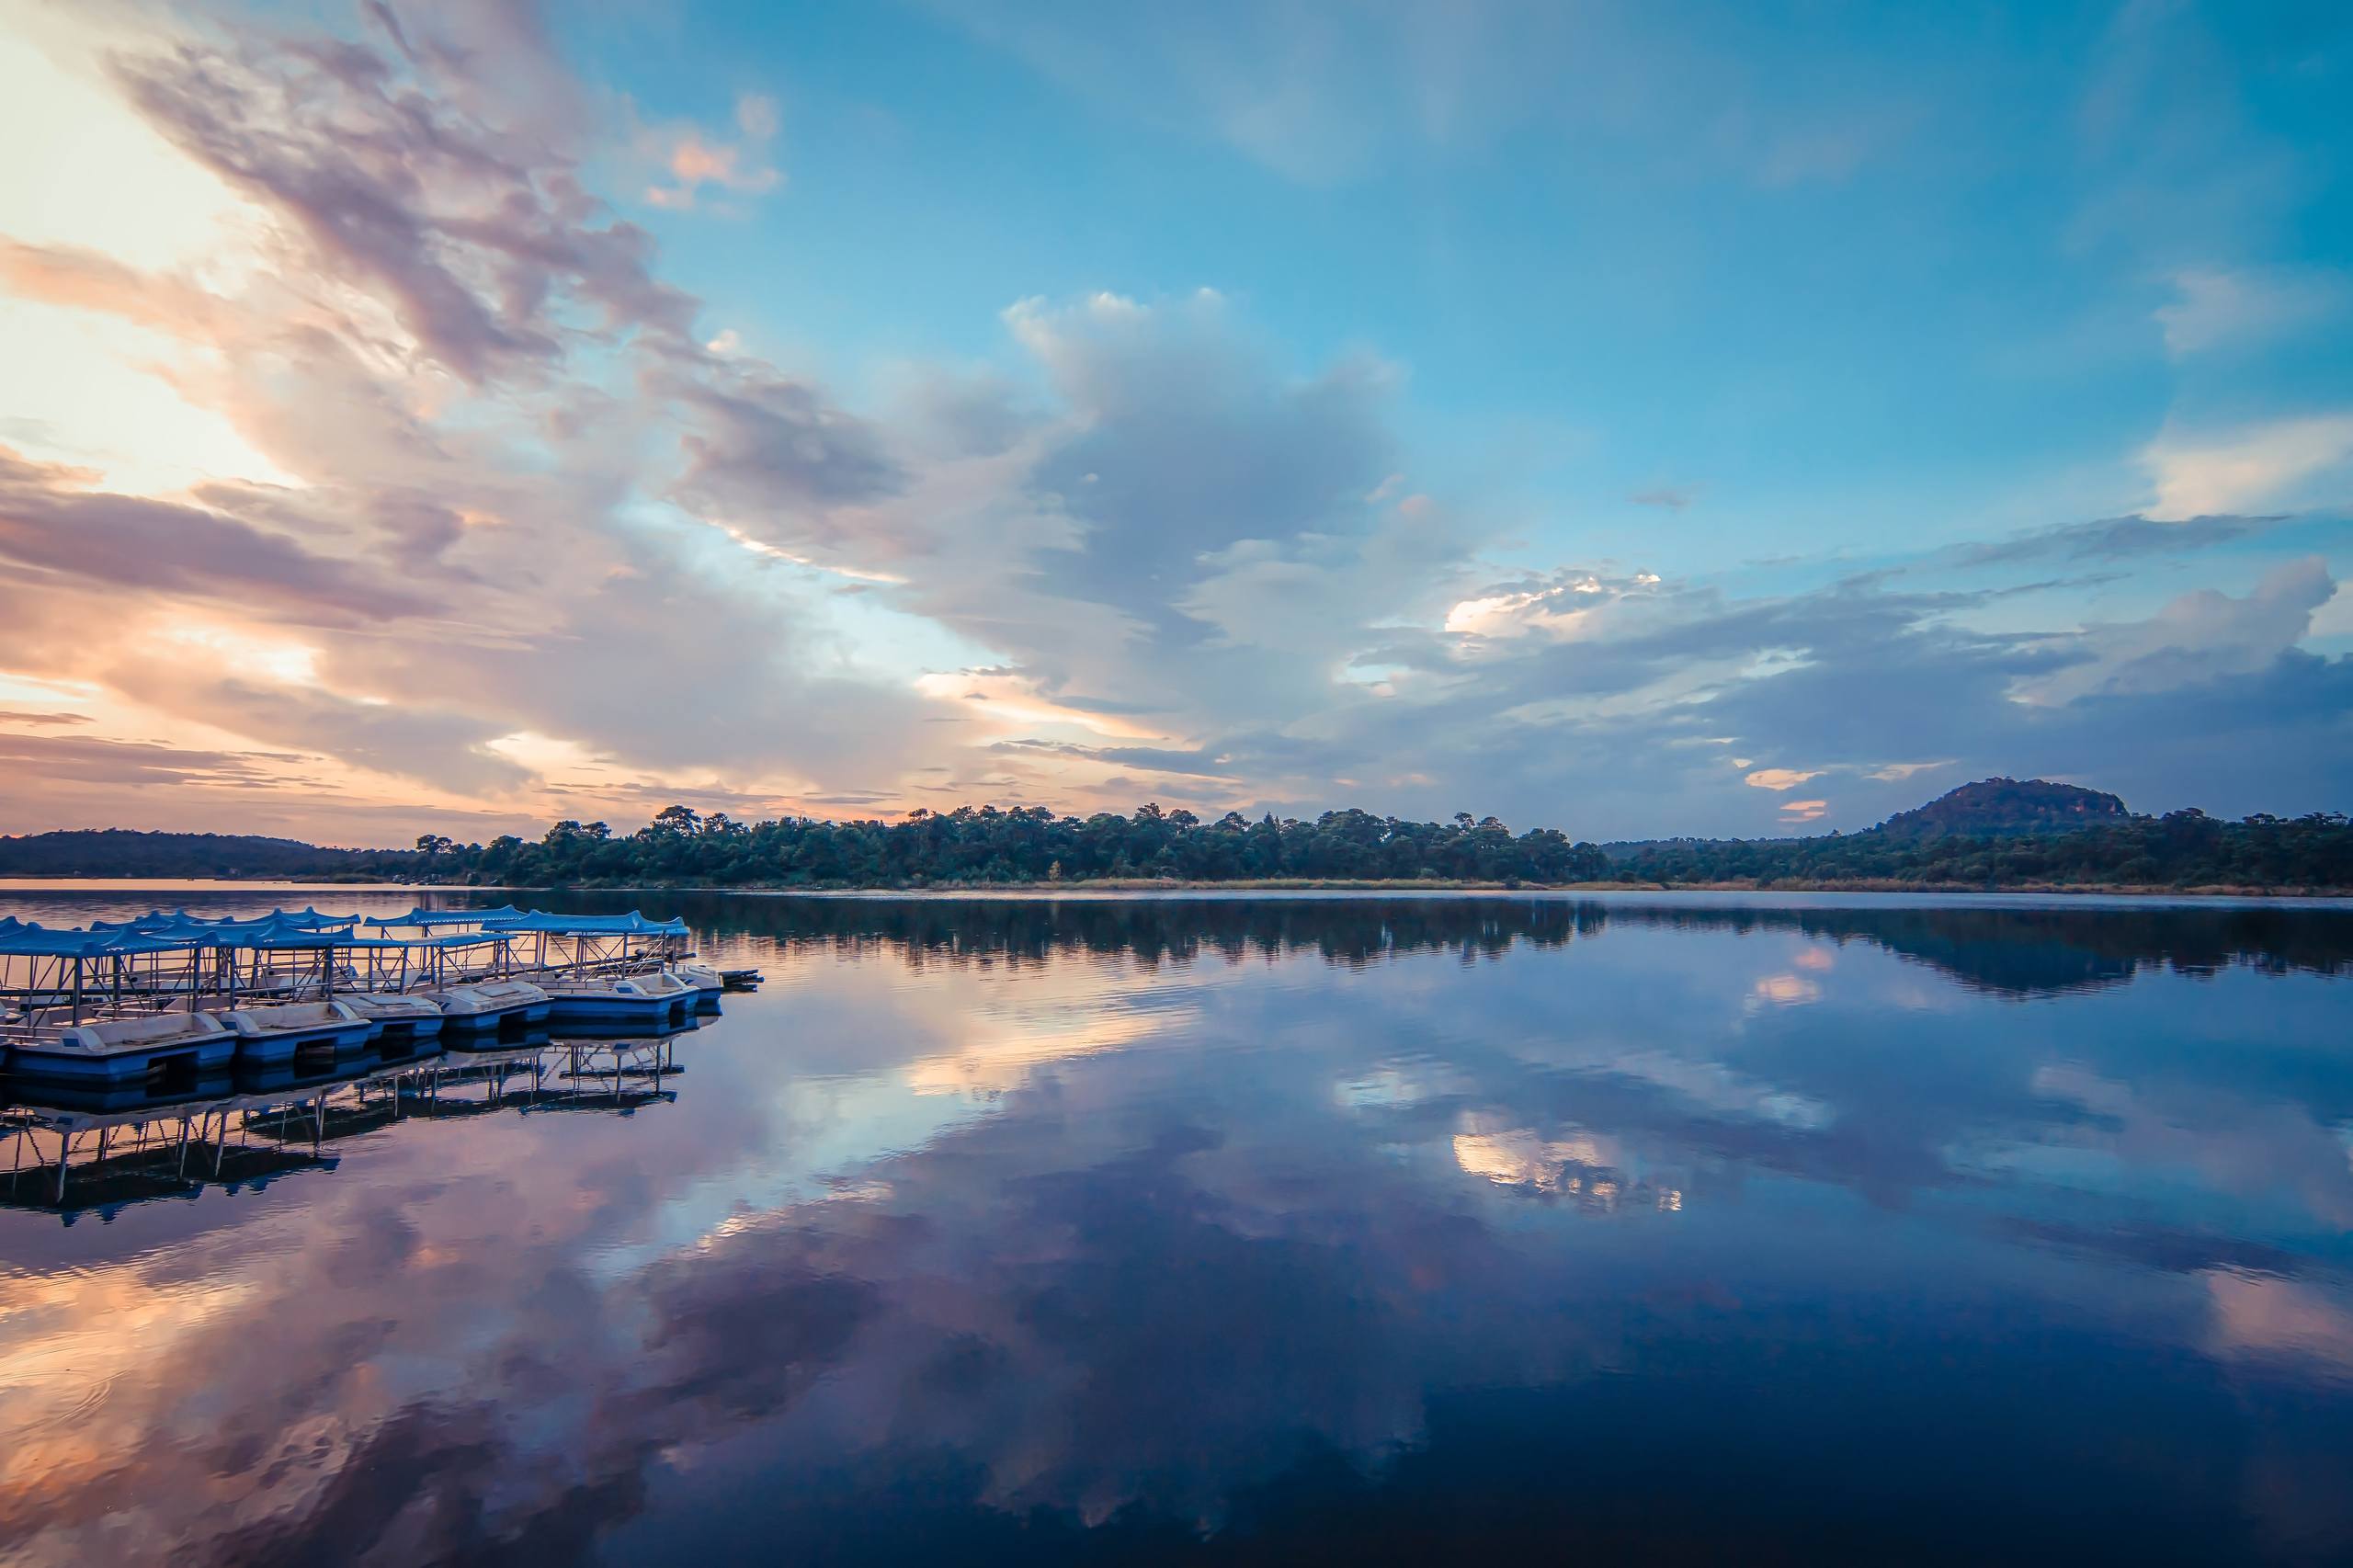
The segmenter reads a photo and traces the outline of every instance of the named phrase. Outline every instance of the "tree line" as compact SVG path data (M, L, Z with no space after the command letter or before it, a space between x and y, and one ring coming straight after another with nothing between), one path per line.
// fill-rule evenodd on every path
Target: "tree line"
M415 870L439 881L507 881L523 885L640 881L828 887L1049 883L1127 879L1219 881L1251 880L1443 881L1551 884L1597 880L1608 871L1603 851L1548 827L1516 835L1498 819L1459 813L1449 823L1418 823L1352 810L1326 812L1311 822L1230 812L1212 820L1148 803L1131 814L1058 815L1044 808L961 807L945 813L918 810L895 821L786 818L750 824L672 805L636 833L618 836L603 823L559 822L536 844L510 836L466 846L429 835L416 843Z
M2313 813L2290 819L2260 813L2232 822L2193 809L2062 832L1915 835L1880 831L1783 840L1672 840L1643 845L1619 856L1616 872L1625 879L1669 885L1731 881L1775 884L1870 883L1980 888L2089 885L2181 888L2214 887L2353 889L2353 829L2343 813Z
M1671 840L1605 848L1547 827L1517 834L1494 816L1424 823L1346 809L1307 820L1230 812L1211 820L1148 804L1130 814L1058 815L1043 808L967 807L889 820L778 819L747 824L676 804L633 833L616 833L604 822L561 821L535 841L506 835L483 844L425 835L409 849L336 849L259 837L118 831L55 833L0 839L0 875L225 877L499 884L530 887L657 884L827 888L1077 883L1107 880L1469 882L1537 886L1611 881L1653 884L1858 885L1987 888L2033 886L2249 887L2353 891L2353 829L2339 812L2225 821L2192 810L2049 833L1904 835L1881 831L1778 840Z

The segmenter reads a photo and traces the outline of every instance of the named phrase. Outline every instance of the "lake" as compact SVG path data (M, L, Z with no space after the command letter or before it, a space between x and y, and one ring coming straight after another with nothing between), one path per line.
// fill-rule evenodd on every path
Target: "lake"
M20 1105L0 1226L0 1557L14 1562L1024 1562L2348 1560L2353 1536L2353 919L2346 909L1809 897L770 898L647 894L563 905L686 915L704 953L764 969L766 986L669 1042L521 1043L201 1104L112 1114L108 1161L54 1176L58 1108ZM0 912L68 924L148 907L133 892L12 892ZM343 890L291 902L389 914L411 892ZM173 892L171 904L257 914L267 893Z

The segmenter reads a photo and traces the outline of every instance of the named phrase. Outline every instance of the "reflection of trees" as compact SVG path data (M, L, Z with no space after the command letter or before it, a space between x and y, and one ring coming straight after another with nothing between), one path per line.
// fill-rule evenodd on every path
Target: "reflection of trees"
M2146 967L2205 975L2234 967L2335 974L2353 971L2353 911L2274 908L1728 907L1547 898L955 900L688 895L661 906L706 930L854 950L870 945L889 949L915 968L933 961L1039 960L1056 955L1128 955L1147 963L1187 962L1209 951L1232 959L1311 954L1356 967L1404 952L1451 950L1467 957L1498 954L1523 943L1552 949L1615 926L1733 933L1782 932L1836 941L1865 940L1939 970L1970 987L2012 995L2053 994L2126 983Z
M1210 952L1234 959L1313 953L1336 963L1358 966L1396 953L1449 949L1469 956L1500 954L1521 943L1557 948L1603 921L1603 906L1590 902L1459 899L904 899L682 895L662 903L700 929L799 943L886 947L913 964L970 957L1022 961L1061 955L1129 956L1147 963L1188 961ZM574 902L600 909L608 901L583 895Z

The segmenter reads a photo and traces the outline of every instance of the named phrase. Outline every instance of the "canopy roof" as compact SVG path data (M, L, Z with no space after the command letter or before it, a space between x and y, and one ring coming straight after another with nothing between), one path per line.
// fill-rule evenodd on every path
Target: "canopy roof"
M68 958L92 958L190 949L216 946L216 938L210 933L150 934L125 929L88 930L78 928L46 928L36 923L13 922L0 928L0 956Z
M505 932L460 932L424 937L361 937L347 929L329 930L307 930L283 929L240 937L224 945L276 950L308 949L411 950L415 949L444 950L501 945L511 942L511 935Z
M634 910L621 915L561 915L537 911L509 918L501 918L486 923L486 928L510 933L582 936L594 935L646 935L684 936L688 929L682 918L655 923Z
M199 916L181 911L156 911L122 922L94 921L89 928L49 928L11 916L0 917L0 956L85 958L211 948L288 950L424 949L448 949L504 944L523 934L563 936L685 936L688 930L683 920L652 921L636 910L620 915L563 915L513 909L512 905L494 911L414 911L399 918L371 918L363 923L380 932L402 926L429 930L443 926L481 926L479 930L449 932L437 936L358 936L359 916L329 916L311 908L293 913L279 908L259 917Z
M522 918L525 913L509 904L497 909L430 910L419 906L405 915L391 917L369 917L363 924L381 929L405 926L426 928L446 926L467 926Z
M324 915L313 908L292 913L279 908L257 917L199 916L183 910L172 912L154 911L124 922L93 921L92 931L124 931L150 935L176 935L201 932L234 937L248 933L267 934L280 931L347 929L358 923L358 915L335 916Z

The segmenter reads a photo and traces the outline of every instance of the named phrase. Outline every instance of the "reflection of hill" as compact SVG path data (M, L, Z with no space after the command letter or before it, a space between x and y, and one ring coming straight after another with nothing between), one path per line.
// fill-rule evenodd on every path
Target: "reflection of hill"
M1523 942L1549 949L1617 926L1725 932L1779 931L1838 941L1865 940L1938 970L1969 987L2010 995L2052 995L2126 983L2146 967L2204 974L2233 967L2334 974L2353 971L2353 911L2266 908L1739 907L1543 898L960 900L684 897L674 907L701 929L854 949L870 943L892 949L915 968L933 961L1039 960L1053 955L1129 955L1147 963L1187 961L1208 951L1233 957L1311 954L1351 967L1413 951L1497 954Z
M2334 974L2353 971L2353 911L2172 907L2148 909L1930 907L1732 910L1622 905L1610 910L1614 921L1691 929L1776 929L1834 940L1868 939L1906 959L1936 968L1972 989L2014 995L2048 995L2126 984L2143 969L2207 975L2233 967Z

